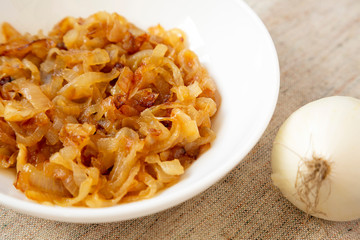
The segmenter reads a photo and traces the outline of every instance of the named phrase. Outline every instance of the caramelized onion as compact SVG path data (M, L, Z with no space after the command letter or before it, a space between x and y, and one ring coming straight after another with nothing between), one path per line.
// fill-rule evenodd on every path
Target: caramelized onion
M195 53L186 48L186 35L179 29L166 30L159 25L151 28L146 32L138 28L116 13L99 12L86 18L66 18L56 24L48 36L20 34L8 23L3 24L0 33L2 41L0 45L0 168L16 167L17 175L15 186L29 198L42 203L66 206L105 207L120 203L139 200L152 197L163 189L177 182L192 162L209 147L216 135L211 129L211 121L219 106L215 85L205 69L201 65Z

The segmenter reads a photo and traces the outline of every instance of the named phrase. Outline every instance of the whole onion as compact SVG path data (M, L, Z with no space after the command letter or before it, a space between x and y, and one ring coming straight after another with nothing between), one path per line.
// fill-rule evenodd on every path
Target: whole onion
M333 96L312 102L295 111L281 126L274 142L272 154L272 181L281 191L285 197L297 207L309 214L324 219L336 221L346 221L360 218L360 100L351 97Z

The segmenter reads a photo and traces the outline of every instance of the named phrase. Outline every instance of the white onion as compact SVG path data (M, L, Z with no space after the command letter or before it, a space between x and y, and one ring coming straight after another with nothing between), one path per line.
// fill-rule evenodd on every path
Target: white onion
M349 97L336 96L321 99L308 104L294 112L282 125L275 139L272 154L272 180L287 199L300 209L311 215L328 220L339 221L348 221L360 218L360 100Z

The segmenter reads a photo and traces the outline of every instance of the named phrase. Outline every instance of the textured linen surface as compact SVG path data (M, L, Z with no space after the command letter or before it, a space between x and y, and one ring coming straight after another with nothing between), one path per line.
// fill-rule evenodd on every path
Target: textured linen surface
M291 113L304 104L322 97L334 95L347 95L360 98L360 0L269 0L265 1L255 0L247 0L248 4L255 10L268 28L277 48L281 70L281 85L278 103L273 117L266 131L258 143L241 163L223 179L203 193L171 209L146 217L122 222L102 224L73 224L50 221L19 214L9 209L0 206L0 239L360 239L360 221L344 222L332 222L306 216L283 197L279 191L272 185L270 177L271 172L270 159L272 142L280 125Z

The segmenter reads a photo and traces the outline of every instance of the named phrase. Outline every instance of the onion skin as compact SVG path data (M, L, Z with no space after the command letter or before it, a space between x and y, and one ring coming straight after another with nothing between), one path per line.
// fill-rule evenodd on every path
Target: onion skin
M321 99L310 103L295 111L282 125L274 141L271 163L272 167L272 178L274 185L278 187L285 197L297 207L310 215L332 221L347 221L360 219L360 100L354 98L341 96L334 96ZM319 183L318 200L317 204L314 197L310 195L311 206L299 195L299 188L295 186L299 178L299 166L306 161L312 161L316 158L320 158L327 166L326 172ZM309 195L316 193L312 189Z

